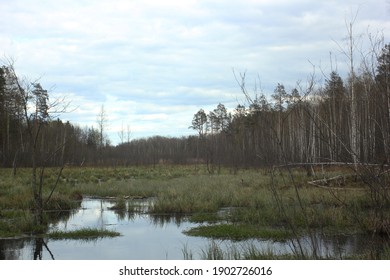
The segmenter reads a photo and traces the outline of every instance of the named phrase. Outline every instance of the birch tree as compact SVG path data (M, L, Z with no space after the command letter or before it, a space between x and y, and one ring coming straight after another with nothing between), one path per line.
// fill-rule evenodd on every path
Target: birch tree
M103 148L108 140L105 134L106 129L108 125L108 120L106 112L104 106L104 104L102 104L99 112L97 115L97 117L96 121L98 126L99 136L99 148Z

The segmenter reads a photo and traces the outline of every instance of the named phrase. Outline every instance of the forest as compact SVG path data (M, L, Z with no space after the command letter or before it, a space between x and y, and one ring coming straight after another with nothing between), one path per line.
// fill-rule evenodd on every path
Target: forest
M376 44L369 53L370 59L365 56L359 63L359 67L355 66L356 62L351 59L350 70L346 78L342 78L336 70L326 75L323 84L318 85L313 74L304 85L300 82L291 90L287 90L283 83L277 84L272 94L247 90L245 73L241 73L235 77L238 83L238 89L245 97L248 104L238 104L234 111L228 109L220 102L213 111L206 112L202 109L195 113L189 128L194 130L194 135L185 137L169 137L157 136L139 139L129 139L115 146L111 145L109 139L103 134L103 128L83 127L63 121L56 116L67 108L63 100L50 100L48 91L41 86L39 82L31 82L19 78L12 64L1 66L0 74L0 167L27 167L36 164L47 166L117 166L146 165L162 163L179 164L206 164L210 173L224 165L235 169L242 168L298 163L337 162L359 164L357 163L387 165L390 159L390 44Z

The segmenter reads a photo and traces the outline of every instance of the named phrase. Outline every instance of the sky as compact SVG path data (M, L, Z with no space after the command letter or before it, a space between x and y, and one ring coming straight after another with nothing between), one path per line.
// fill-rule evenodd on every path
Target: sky
M44 88L48 89L52 98L63 98L70 103L67 113L58 116L63 120L85 127L97 126L97 117L103 106L107 122L106 131L113 145L120 142L120 132L131 131L131 139L155 136L179 137L195 134L189 127L195 113L200 109L211 112L220 102L230 110L246 102L235 77L246 72L246 84L250 93L260 89L266 95L271 94L278 83L283 83L287 90L294 88L299 80L303 85L314 72L319 84L331 70L337 69L341 74L347 67L347 59L342 50L346 48L347 24L354 19L353 31L359 46L367 44L367 34L382 36L387 44L390 38L390 1L386 0L229 0L67 0L52 1L36 0L0 0L0 54L4 63L12 59L18 76L39 81Z

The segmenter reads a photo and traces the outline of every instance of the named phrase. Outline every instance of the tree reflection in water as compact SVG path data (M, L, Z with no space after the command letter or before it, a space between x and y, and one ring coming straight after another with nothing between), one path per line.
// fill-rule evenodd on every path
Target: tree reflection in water
M48 252L49 253L52 260L54 260L55 259L53 254L47 245L43 238L35 238L35 243L33 255L33 259L36 260L42 260L43 248L45 248Z

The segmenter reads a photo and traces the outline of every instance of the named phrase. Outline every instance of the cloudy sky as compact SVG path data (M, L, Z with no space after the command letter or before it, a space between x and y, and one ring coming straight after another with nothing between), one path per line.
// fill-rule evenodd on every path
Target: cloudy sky
M328 73L331 69L330 52L333 58L332 67L337 67L341 73L346 61L338 46L344 46L347 32L345 22L349 22L357 14L354 31L357 37L368 32L373 34L382 33L387 44L390 38L390 2L386 0L227 0L64 0L55 1L31 0L0 0L0 51L3 58L12 58L18 74L33 80L39 78L42 85L54 96L65 96L71 103L72 111L60 117L82 126L96 126L97 115L103 104L108 121L107 131L113 144L119 141L118 131L130 127L133 138L147 137L152 135L175 136L194 134L189 128L194 114L202 107L205 111L213 110L220 103L231 109L244 100L233 74L246 72L248 88L253 88L256 80L266 94L271 93L278 83L283 83L287 89L294 87L298 80L304 81L313 71L313 64L320 81L321 72Z

